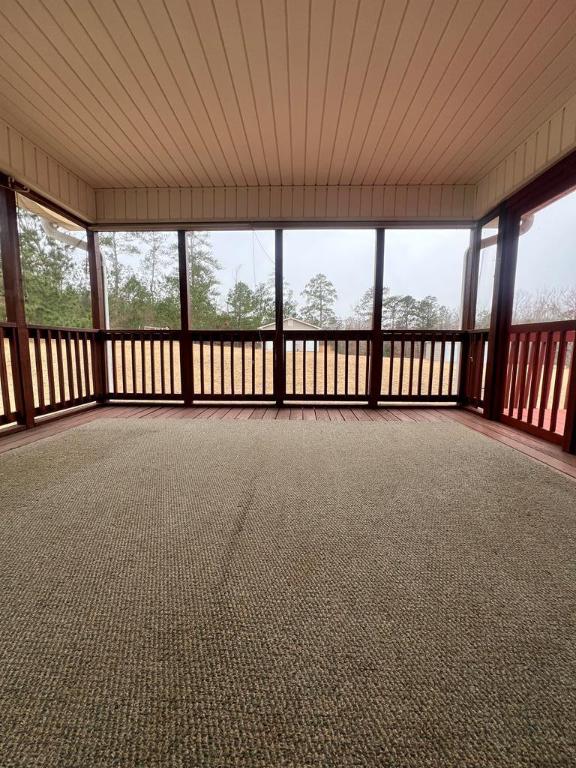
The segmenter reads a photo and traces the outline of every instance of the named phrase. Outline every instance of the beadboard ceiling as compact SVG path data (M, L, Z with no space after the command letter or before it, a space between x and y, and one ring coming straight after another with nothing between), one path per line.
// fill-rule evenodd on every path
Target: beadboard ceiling
M576 92L576 3L572 0L279 0L2 0L0 7L0 112L5 120L93 188L475 184L550 113Z

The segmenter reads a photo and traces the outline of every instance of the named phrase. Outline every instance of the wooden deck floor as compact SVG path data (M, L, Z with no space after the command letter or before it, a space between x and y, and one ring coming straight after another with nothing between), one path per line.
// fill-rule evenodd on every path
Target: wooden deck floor
M114 405L84 409L46 422L33 429L14 432L0 436L0 453L37 441L79 425L101 418L131 418L241 420L245 419L373 422L386 421L411 423L453 420L521 452L576 480L576 456L565 453L557 446L503 424L488 421L472 411L453 407L395 407L373 409L345 406L340 407L288 406L282 408L261 406L198 406L187 408L180 406Z

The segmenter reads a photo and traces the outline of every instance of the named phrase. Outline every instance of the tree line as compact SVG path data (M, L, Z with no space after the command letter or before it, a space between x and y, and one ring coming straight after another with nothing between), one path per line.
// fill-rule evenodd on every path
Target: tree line
M99 233L100 247L105 261L110 323L115 328L180 328L180 302L177 245L173 233L152 231ZM80 232L73 235L79 237L80 247L74 247L66 236L61 240L54 236L39 215L19 209L20 245L28 323L44 325L86 327L91 326L89 278L86 245ZM225 293L218 278L220 265L212 250L208 233L188 232L185 240L189 275L190 323L192 328L214 328L253 329L275 321L274 276L251 286L240 279ZM372 323L373 289L367 289L347 317L339 317L336 310L338 295L334 285L325 274L319 273L310 278L297 298L287 282L284 286L284 316L303 320L322 328L370 328ZM383 327L394 329L458 328L459 311L441 304L432 294L419 299L411 295L398 295L385 288L383 299ZM530 322L576 316L576 288L562 292L548 291L536 295L518 293L515 310L515 322ZM479 312L478 325L489 321L489 312Z

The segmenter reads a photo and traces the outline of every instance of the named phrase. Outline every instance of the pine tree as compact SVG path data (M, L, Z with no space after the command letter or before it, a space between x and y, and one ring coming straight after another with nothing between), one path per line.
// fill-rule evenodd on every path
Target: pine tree
M337 293L335 288L331 281L323 274L319 273L310 279L302 292L304 299L304 305L302 309L302 316L304 320L320 327L336 326L337 320L334 310L334 304L337 298Z
M229 326L235 329L249 329L254 327L254 316L257 309L257 304L255 296L253 292L247 284L242 281L238 281L233 288L229 290L226 301Z
M350 328L367 329L372 327L374 292L373 288L370 288L365 291L360 300L353 309L353 315L348 324Z
M198 232L186 232L186 250L188 266L190 327L198 329L217 327L220 323L218 307L218 287L219 283L216 272L221 268L219 263L213 254L210 239L206 233Z
M87 262L86 244L82 240L82 235L78 232L78 246L69 245L49 233L40 216L28 212L20 208L18 212L19 239L27 317L28 323L58 326L91 327L91 309Z

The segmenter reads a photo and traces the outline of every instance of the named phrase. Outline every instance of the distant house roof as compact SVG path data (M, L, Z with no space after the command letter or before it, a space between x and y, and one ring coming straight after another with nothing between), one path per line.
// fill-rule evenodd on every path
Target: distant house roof
M284 328L290 330L290 329L301 330L322 330L319 326L313 324L293 317L288 317L284 319ZM260 326L258 330L275 330L275 321L267 324Z

